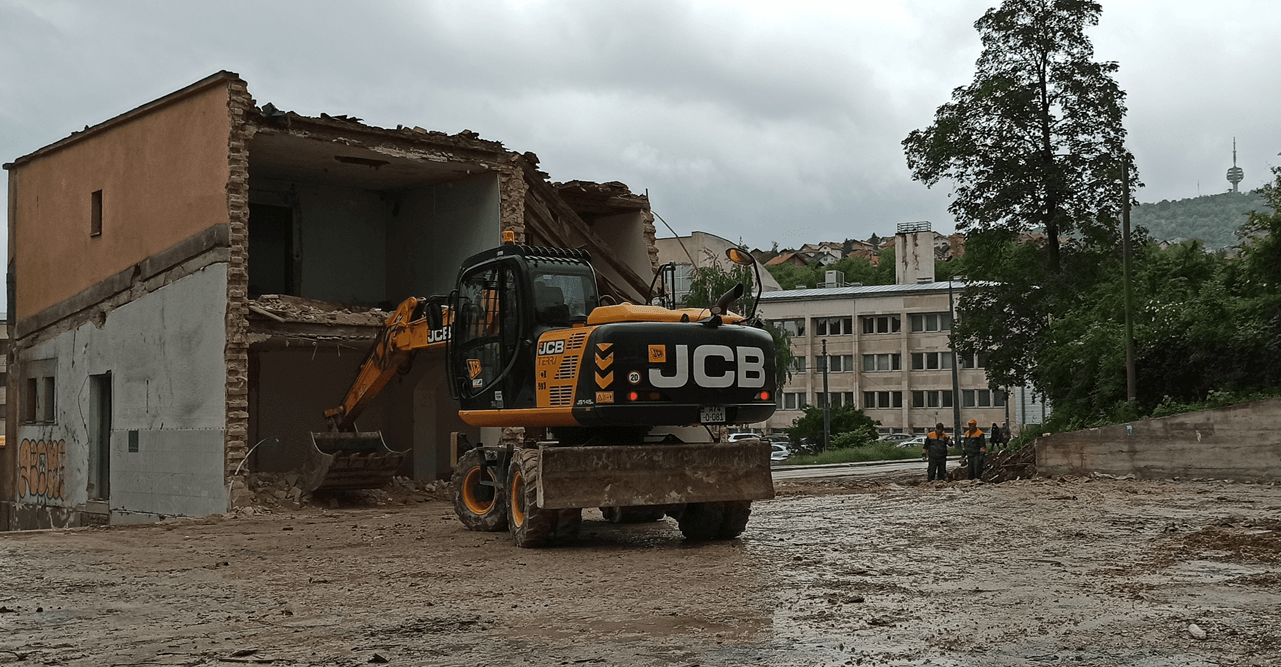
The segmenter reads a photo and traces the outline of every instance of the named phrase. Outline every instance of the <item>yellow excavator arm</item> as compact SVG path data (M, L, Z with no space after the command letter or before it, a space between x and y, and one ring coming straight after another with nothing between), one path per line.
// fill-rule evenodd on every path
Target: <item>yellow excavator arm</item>
M324 415L332 432L356 432L355 420L386 385L394 375L408 364L417 352L427 349L444 347L449 334L451 312L442 297L425 298L409 297L386 320L385 325L363 361L357 375L339 406L325 411Z

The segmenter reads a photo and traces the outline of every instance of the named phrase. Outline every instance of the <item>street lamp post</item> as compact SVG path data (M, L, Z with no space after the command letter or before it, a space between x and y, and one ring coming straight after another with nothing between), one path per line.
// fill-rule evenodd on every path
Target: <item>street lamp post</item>
M953 393L953 413L954 425L953 436L959 443L961 418L960 411L960 404L961 398L959 386L959 380L958 361L953 340L953 333L956 319L953 292L953 277L949 276L948 284L949 306L949 316L951 320L949 324L949 348L952 354L952 366L951 370Z
M829 365L826 344L826 339L822 339L822 361L823 383L823 452L829 448L830 436L830 397L828 381L828 373Z

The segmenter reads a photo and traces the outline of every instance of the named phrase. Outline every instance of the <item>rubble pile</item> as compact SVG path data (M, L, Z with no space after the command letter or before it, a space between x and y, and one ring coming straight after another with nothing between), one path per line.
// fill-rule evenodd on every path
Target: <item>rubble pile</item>
M259 297L250 304L250 310L266 317L286 321L341 325L368 326L382 326L389 314L377 308L365 309L350 305L287 295L267 294Z
M1013 451L1006 450L988 454L982 480L990 482L1001 482L1019 479L1029 479L1037 475L1036 462L1036 448L1034 443Z
M285 474L256 472L234 478L231 489L232 505L237 508L255 508L268 513L277 509L296 510L309 506L335 508L345 506L377 506L435 501L452 502L451 484L446 480L420 483L405 477L395 477L385 488L310 493L299 487L299 475L292 473Z

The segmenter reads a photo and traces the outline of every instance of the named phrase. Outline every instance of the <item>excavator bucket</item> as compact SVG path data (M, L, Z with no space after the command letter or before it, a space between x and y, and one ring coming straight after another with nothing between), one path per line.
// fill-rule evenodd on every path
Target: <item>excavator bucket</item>
M305 491L380 488L390 481L405 459L409 451L394 451L387 447L380 432L341 432L311 433L313 448L304 467L299 484Z
M596 446L575 447L541 446L537 495L539 506L550 509L594 507L618 507L767 499L775 497L770 464L771 445L758 439L727 443Z

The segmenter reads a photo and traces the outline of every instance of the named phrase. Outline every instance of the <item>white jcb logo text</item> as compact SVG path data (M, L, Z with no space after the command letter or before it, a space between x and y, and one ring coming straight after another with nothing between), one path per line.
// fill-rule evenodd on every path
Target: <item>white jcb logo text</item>
M759 388L765 385L764 352L759 347L741 346L734 348L723 345L702 345L695 347L692 357L693 377L695 385L706 388L723 388L737 385L744 388ZM675 345L675 368L672 375L665 375L662 368L650 368L648 378L655 388L675 388L687 385L689 378L690 354L687 345ZM714 375L708 373L708 360L714 358L721 359L722 374Z

